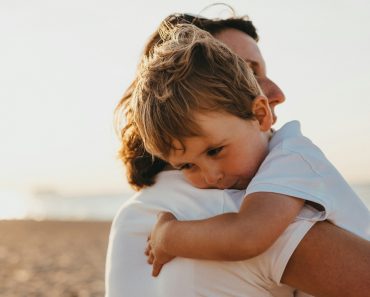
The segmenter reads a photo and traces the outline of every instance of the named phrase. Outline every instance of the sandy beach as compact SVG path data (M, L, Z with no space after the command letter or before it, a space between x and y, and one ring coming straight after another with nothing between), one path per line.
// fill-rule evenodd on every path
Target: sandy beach
M47 296L52 297L104 297L104 273L105 257L108 241L110 222L75 222L53 221L0 221L0 296L5 297L37 297Z

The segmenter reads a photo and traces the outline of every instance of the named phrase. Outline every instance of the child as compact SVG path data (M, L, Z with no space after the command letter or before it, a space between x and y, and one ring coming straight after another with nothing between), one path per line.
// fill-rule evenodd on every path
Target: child
M369 211L319 149L301 134L298 121L290 122L274 133L271 129L273 120L267 99L263 95L247 63L234 54L224 45L205 32L191 25L179 25L162 32L162 40L154 49L149 58L143 61L138 73L139 80L133 94L132 104L133 116L147 151L165 160L175 168L183 171L184 176L190 183L199 188L246 189L246 195L239 212L224 214L204 220L180 222L170 213L162 213L149 239L146 251L149 263L153 264L153 275L158 275L163 264L177 256L193 258L219 260L244 260L258 255L267 250L298 215L315 221L328 219L335 224L366 239L370 240L370 218ZM304 204L310 205L312 211L301 211Z

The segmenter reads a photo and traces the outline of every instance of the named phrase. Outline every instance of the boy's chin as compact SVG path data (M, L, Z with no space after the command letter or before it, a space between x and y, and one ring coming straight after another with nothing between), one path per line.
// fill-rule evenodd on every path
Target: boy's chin
M241 179L237 180L230 188L229 186L229 189L244 190L247 188L251 180L252 179Z
M251 180L252 179L243 178L241 178L228 184L213 185L209 185L204 183L197 183L193 181L187 180L191 185L197 188L202 189L216 189L223 190L228 189L241 190L245 190L249 184Z
M249 179L248 181L238 179L238 180L233 183L234 184L228 185L221 185L212 187L208 187L212 189L217 189L224 190L228 189L233 190L231 189L238 190L245 190L249 183Z

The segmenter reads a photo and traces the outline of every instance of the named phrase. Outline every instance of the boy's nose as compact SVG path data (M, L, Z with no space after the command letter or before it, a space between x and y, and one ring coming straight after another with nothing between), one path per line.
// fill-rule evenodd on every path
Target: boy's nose
M203 173L203 177L205 182L210 186L215 187L219 186L223 178L222 172L214 170L211 169Z

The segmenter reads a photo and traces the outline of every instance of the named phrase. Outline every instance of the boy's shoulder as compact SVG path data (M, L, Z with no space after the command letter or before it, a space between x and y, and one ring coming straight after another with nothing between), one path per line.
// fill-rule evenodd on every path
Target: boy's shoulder
M301 125L299 121L294 120L289 122L285 124L279 129L274 132L271 138L269 143L269 147L270 151L277 148L282 149L287 149L292 148L293 150L295 146L300 143L300 142L305 145L307 141L311 141L301 133Z
M302 134L301 130L301 126L299 121L291 121L282 126L281 128L275 131L270 141L269 146L269 155L285 155L296 154L300 156L304 161L309 163L317 161L328 161L325 156L321 149L314 144L311 140Z

